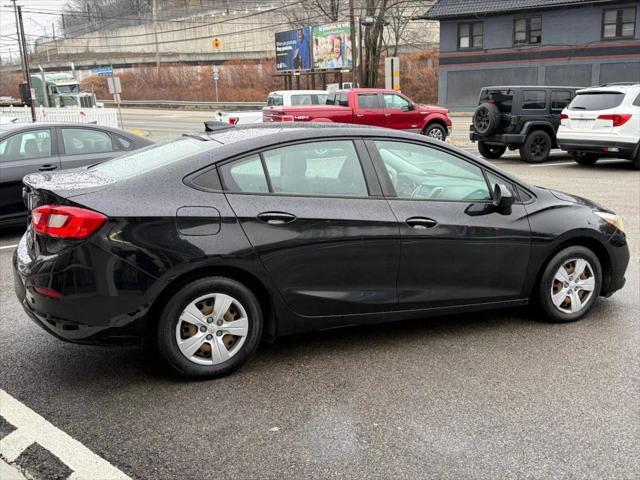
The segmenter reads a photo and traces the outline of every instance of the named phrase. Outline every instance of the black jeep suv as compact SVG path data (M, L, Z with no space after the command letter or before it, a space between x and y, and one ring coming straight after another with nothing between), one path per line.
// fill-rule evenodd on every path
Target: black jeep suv
M480 93L479 105L474 113L470 133L471 142L478 141L478 148L481 155L488 159L498 159L508 147L511 151L518 148L522 159L530 163L538 163L546 161L552 148L557 148L556 133L560 124L560 113L570 103L579 87L519 86L496 86L483 88Z

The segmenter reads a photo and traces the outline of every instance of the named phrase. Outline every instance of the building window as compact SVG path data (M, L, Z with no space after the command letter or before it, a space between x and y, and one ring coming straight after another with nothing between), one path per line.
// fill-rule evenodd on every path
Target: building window
M514 39L513 41L514 45L533 44L537 44L541 43L542 31L542 20L541 16L533 16L531 17L514 19Z
M483 44L483 22L474 22L472 23L460 23L458 26L458 49L481 49Z
M603 10L603 14L602 39L628 38L633 38L635 34L635 29L636 7L627 7L629 8L609 9Z

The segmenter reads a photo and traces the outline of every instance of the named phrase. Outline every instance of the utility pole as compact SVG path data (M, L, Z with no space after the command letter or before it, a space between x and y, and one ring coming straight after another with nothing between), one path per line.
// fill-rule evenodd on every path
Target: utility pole
M349 0L350 33L351 41L352 67L352 78L354 85L356 88L360 86L359 77L358 62L359 56L358 54L359 42L357 42L355 22L354 9L354 0Z
M24 30L21 6L17 6L17 11L19 35L19 40L21 45L21 49L23 53L23 59L26 76L26 81L30 99L30 105L32 117L32 121L36 122L35 102L35 98L34 92L32 88L31 79L29 71L28 54Z
M22 50L22 46L20 28L18 18L18 12L16 2L18 0L10 0L13 4L16 28L17 37L19 49L20 60L21 64L21 68L23 75L23 79L26 79L26 71L24 61L24 54Z
M160 63L159 46L158 42L157 23L157 19L156 0L153 0L152 5L152 15L154 31L155 44L155 48L156 64L157 71L159 74L160 67Z

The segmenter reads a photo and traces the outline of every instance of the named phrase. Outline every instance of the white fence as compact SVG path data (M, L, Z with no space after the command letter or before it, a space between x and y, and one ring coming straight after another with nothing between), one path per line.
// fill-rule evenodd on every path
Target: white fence
M37 121L48 122L64 122L87 123L95 123L100 125L118 128L118 121L117 110L112 108L60 108L54 107L50 108L40 107L36 107L36 114ZM4 107L0 108L0 117L5 121L15 121L21 123L32 121L31 111L29 107L26 106L22 107Z

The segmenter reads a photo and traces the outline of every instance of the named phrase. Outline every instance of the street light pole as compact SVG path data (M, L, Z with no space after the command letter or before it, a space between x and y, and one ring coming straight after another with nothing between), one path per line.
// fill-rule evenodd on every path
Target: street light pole
M351 43L352 65L352 78L355 88L360 86L358 66L359 52L358 53L359 46L359 41L356 46L356 29L355 25L354 4L354 0L349 0L350 31Z
M28 55L24 30L21 6L18 6L17 9L18 25L19 35L19 42L21 45L21 49L23 52L23 59L26 76L26 81L30 99L30 110L31 108L32 121L36 122L35 102L35 98L34 92L32 88L31 79L29 69Z

